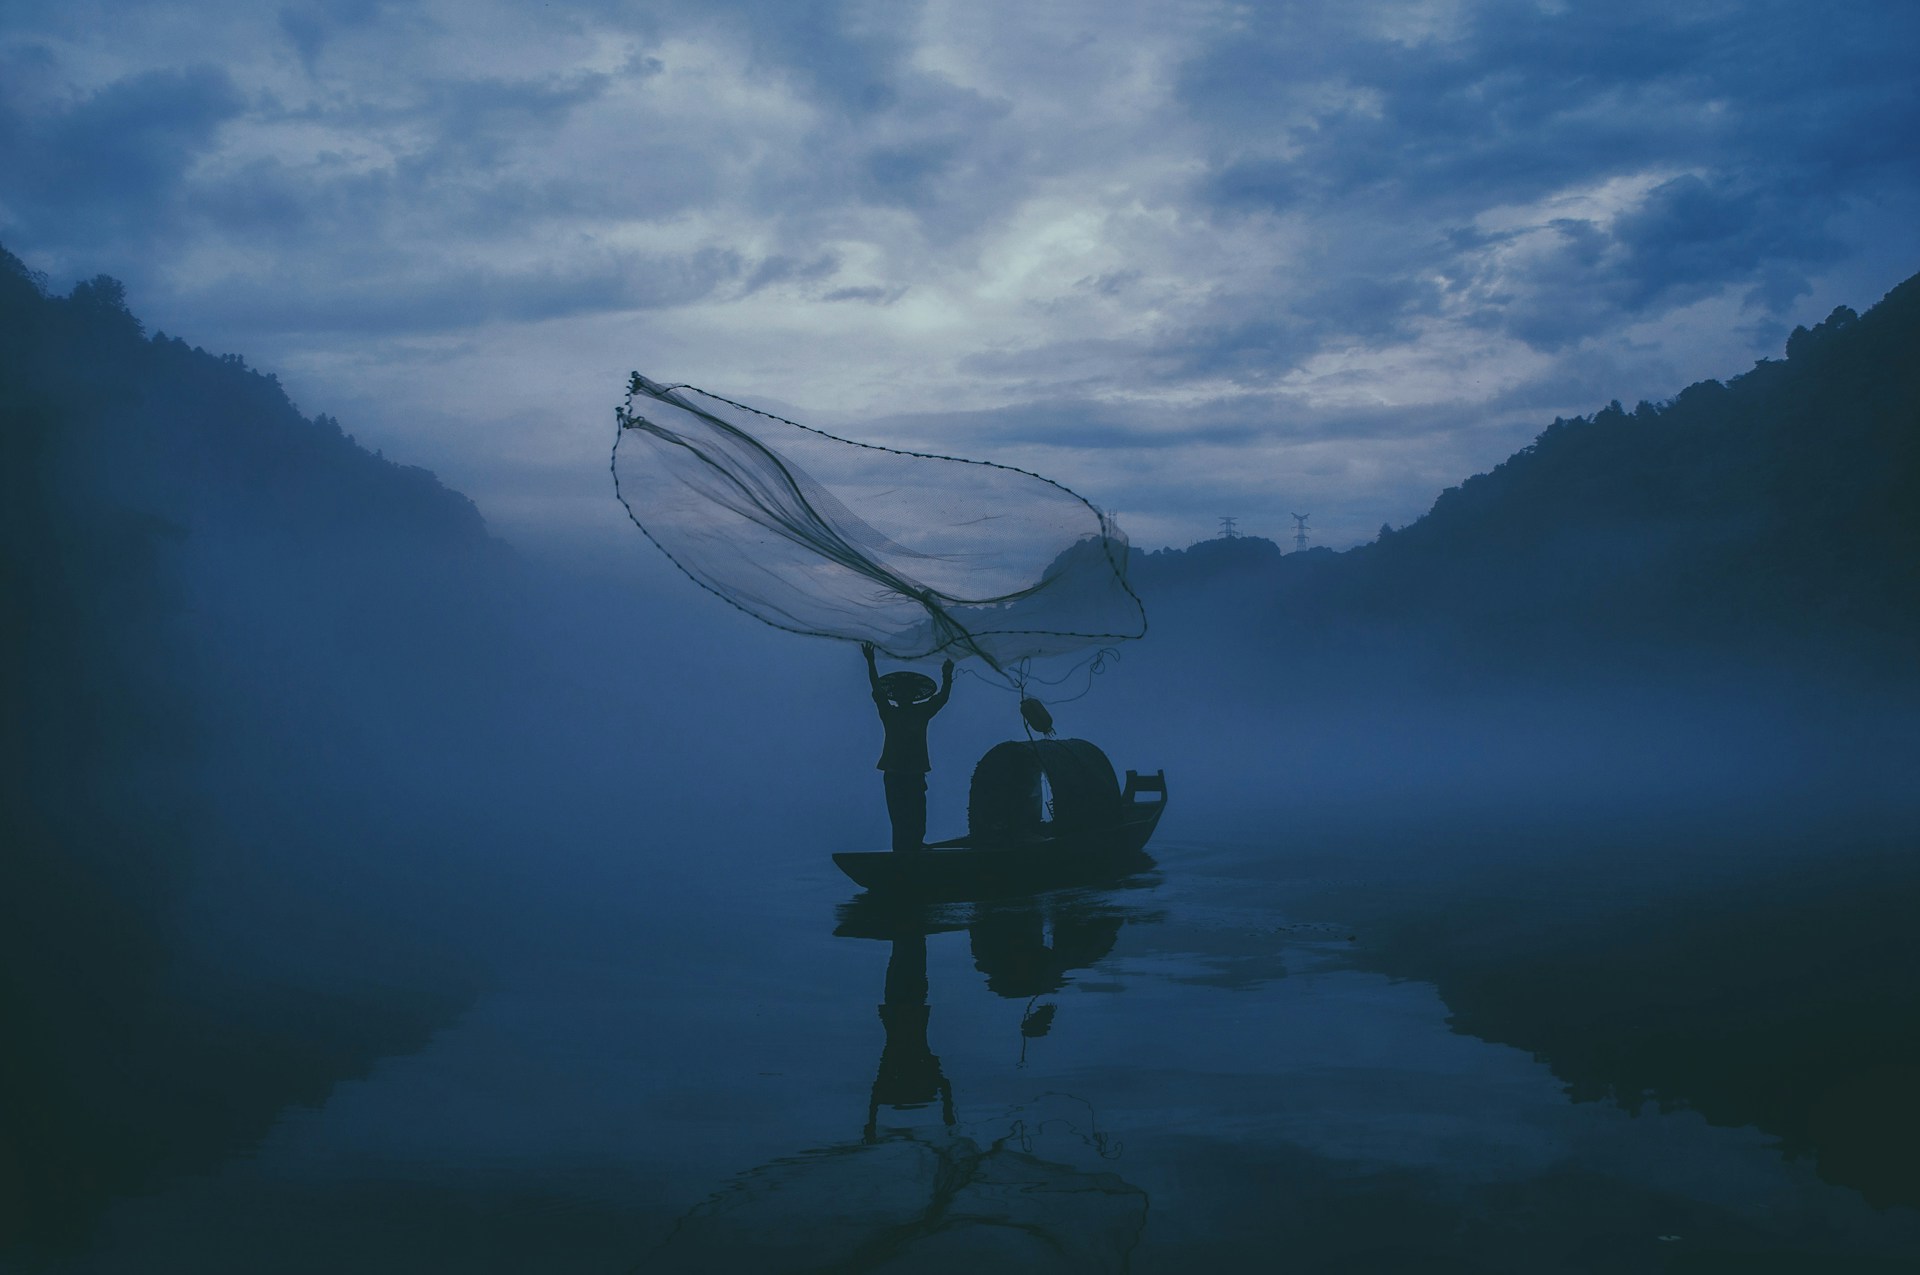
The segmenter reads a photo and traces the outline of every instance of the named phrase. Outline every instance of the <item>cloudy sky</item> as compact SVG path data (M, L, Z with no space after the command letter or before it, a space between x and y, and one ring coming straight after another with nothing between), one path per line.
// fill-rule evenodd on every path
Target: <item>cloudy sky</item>
M1309 510L1321 542L1342 548L1421 514L1440 489L1499 461L1553 419L1739 372L1840 303L1864 309L1920 265L1920 6L1910 1L1332 0L1274 3L723 0L388 3L383 0L6 0L0 7L0 241L60 286L101 271L122 278L147 324L277 372L301 407L469 492L508 537L626 535L605 471L614 407L630 369L760 402L845 433L1031 466L1085 491L1148 547L1208 537L1223 513L1279 540Z

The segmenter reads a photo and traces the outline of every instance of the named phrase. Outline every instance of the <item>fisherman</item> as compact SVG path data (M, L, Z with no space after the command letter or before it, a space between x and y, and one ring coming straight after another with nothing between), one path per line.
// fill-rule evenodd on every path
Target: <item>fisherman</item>
M874 646L862 643L872 695L884 727L884 745L876 768L883 772L886 800L892 827L892 850L907 851L923 849L926 824L926 774L931 769L926 739L927 722L948 702L954 666L952 659L943 661L941 683L936 691L932 679L918 672L898 671L882 677L876 668Z

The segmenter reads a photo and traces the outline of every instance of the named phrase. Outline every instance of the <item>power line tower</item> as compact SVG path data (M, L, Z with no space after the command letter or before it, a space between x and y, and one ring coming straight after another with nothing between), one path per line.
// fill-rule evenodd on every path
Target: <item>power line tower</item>
M1222 516L1219 520L1221 525L1221 534L1223 538L1234 538L1238 535L1236 528L1237 518L1233 517Z
M1310 530L1307 520L1311 514L1292 513L1290 516L1296 521L1296 534L1294 538L1295 553L1301 552L1306 548Z

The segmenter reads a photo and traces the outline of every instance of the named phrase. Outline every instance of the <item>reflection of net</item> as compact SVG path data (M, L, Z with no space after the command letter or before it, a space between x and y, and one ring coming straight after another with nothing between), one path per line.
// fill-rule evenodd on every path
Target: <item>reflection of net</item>
M693 580L767 624L795 632L870 642L897 659L978 656L995 669L1028 657L1061 654L1144 634L1145 612L1125 581L1126 541L1108 519L1075 492L1038 475L993 463L901 451L844 440L686 386L661 386L635 373L623 408L612 460L617 493L635 524Z
M1104 1139L1079 1132L1076 1120L1019 1118L993 1141L937 1134L831 1147L777 1160L741 1175L682 1219L675 1231L636 1271L979 1272L986 1269L1103 1272L1123 1270L1147 1220L1148 1196L1104 1167L1113 1154Z

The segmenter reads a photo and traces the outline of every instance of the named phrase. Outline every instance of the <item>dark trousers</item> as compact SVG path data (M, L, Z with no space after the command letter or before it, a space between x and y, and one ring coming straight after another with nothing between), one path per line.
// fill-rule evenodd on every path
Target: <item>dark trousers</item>
M926 778L922 772L886 771L883 776L887 806L892 825L892 847L894 851L919 850L924 843L926 824Z

